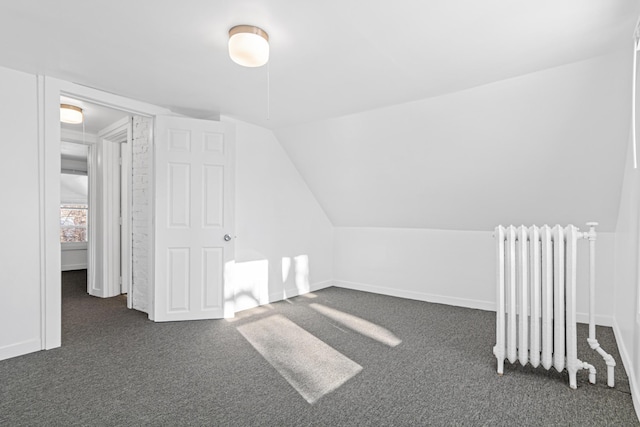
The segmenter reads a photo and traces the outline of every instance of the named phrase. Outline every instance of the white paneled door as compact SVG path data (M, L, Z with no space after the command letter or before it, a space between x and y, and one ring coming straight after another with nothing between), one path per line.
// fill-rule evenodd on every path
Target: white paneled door
M235 133L233 124L210 121L163 116L156 116L155 132L155 251L153 321L170 321L232 317L234 312L233 290L230 279L234 256L234 145Z

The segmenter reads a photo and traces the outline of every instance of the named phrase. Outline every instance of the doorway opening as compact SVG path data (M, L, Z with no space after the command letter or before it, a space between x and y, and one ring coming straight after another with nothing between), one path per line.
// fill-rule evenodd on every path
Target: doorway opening
M61 271L87 270L87 255L89 204L89 183L87 159L88 155L88 147L87 145L62 140L61 145L60 214Z
M104 298L117 297L131 307L129 300L130 288L130 248L131 244L129 211L130 199L130 167L131 117L125 112L61 95L60 102L81 108L84 117L82 123L74 124L61 122L60 226L62 285L77 286L81 282L86 283L86 292L93 296Z

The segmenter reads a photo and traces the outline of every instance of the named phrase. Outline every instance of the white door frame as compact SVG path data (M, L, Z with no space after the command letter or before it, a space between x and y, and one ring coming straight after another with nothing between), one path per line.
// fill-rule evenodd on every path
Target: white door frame
M59 117L60 96L67 96L77 99L139 115L150 117L171 114L169 110L149 104L50 77L38 76L39 133L40 145L43 149L40 167L42 184L40 198L43 202L42 223L44 270L41 291L41 317L42 321L41 334L42 349L51 349L61 346L61 284L60 269L61 251L59 239L59 223L60 189L59 183L60 163L60 147L61 133Z
M129 213L131 196L130 181L131 169L130 158L132 133L131 128L131 117L127 116L117 121L98 132L97 144L95 144L89 158L90 180L91 189L89 193L90 205L90 215L89 228L90 234L88 256L89 263L95 270L90 269L87 282L87 290L89 294L100 297L111 297L127 293L127 306L131 308L131 296L128 292L130 286L131 270L131 219ZM118 181L120 185L112 185Z

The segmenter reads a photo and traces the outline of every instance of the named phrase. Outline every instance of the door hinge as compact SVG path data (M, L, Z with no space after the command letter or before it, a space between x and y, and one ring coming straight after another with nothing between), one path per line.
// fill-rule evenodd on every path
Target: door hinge
M122 216L120 216L119 219L119 225L122 225Z

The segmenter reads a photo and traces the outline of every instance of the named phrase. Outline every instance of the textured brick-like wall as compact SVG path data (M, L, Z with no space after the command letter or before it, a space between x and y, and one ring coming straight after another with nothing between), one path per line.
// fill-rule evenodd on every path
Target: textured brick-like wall
M149 313L151 290L150 284L151 238L152 225L151 218L151 140L152 118L133 116L132 172L132 254L133 264L132 268L133 284L132 300L133 308Z

